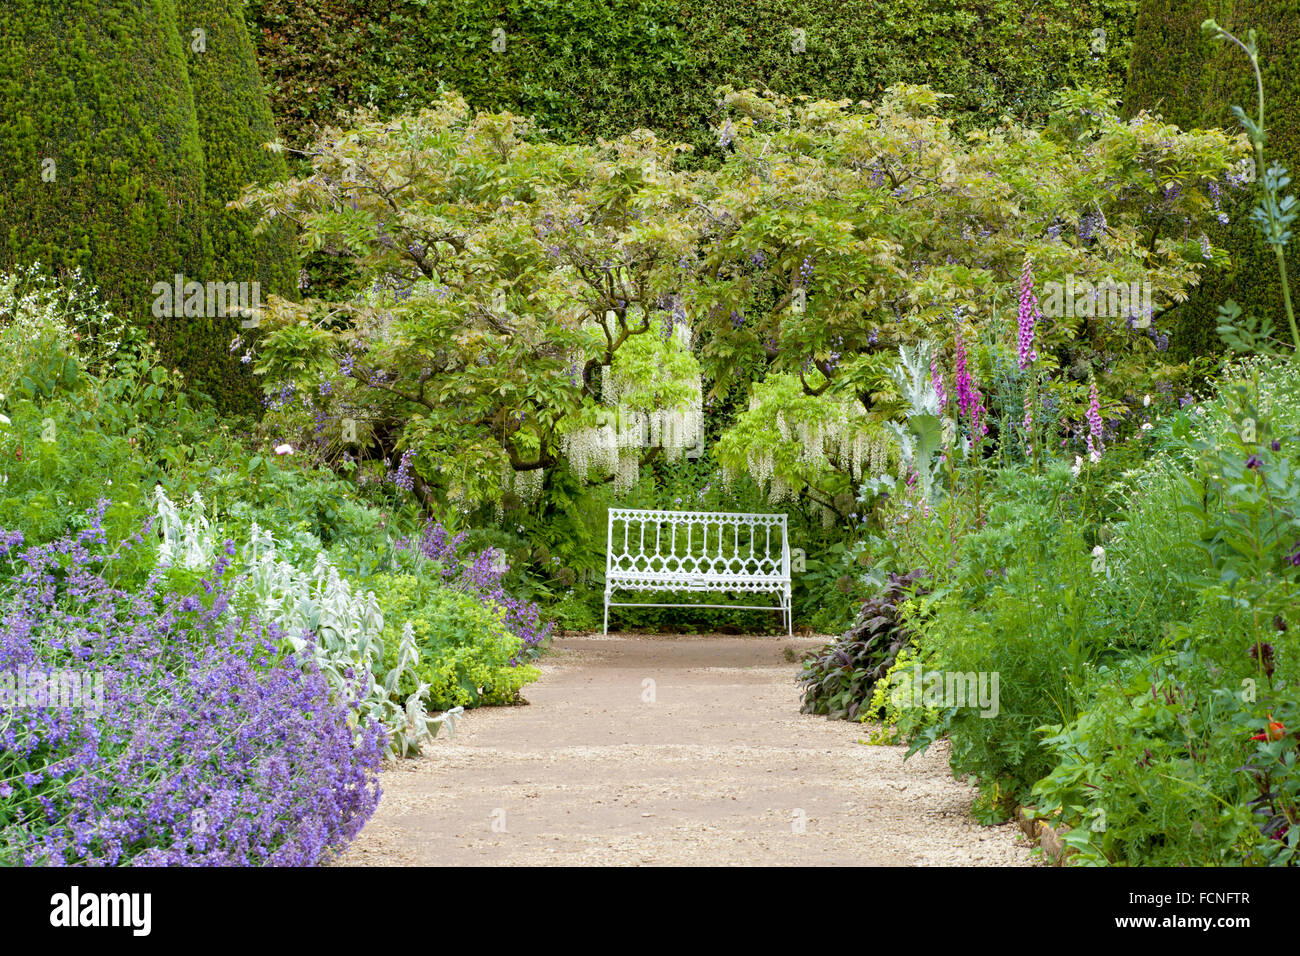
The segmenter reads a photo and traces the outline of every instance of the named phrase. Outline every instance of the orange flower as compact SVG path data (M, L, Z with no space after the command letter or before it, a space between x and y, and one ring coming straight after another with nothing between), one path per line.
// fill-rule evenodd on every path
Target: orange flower
M1252 736L1250 740L1257 741L1277 741L1282 739L1286 734L1286 729L1282 723L1272 719L1270 712L1267 731Z

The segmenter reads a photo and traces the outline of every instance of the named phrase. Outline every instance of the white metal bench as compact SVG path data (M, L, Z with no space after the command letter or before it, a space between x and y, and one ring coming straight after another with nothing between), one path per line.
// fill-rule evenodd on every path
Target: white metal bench
M781 611L788 633L792 634L790 554L786 514L705 513L620 509L609 509L603 633L608 633L609 607L706 607ZM705 604L672 604L616 602L611 599L617 591L663 591L667 592L773 594L779 605Z

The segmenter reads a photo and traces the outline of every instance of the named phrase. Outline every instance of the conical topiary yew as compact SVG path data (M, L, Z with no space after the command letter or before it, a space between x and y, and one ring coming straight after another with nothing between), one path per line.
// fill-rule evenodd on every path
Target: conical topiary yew
M79 266L94 280L109 303L124 319L150 327L168 364L179 366L197 386L213 395L223 407L252 411L256 389L226 346L241 330L239 316L206 303L200 315L187 315L174 303L160 316L155 308L159 283L174 286L177 274L197 283L237 284L261 297L293 291L297 264L292 233L281 227L254 236L251 217L225 208L246 184L283 178L283 158L262 146L277 137L240 4L234 0L17 0L0 11L0 269L37 261L58 272Z
M204 224L203 159L190 84L177 33L173 0L10 0L0 8L0 270L37 261L56 272L82 267L117 311L132 322L146 320L154 282L175 272L202 274L208 268L209 252Z

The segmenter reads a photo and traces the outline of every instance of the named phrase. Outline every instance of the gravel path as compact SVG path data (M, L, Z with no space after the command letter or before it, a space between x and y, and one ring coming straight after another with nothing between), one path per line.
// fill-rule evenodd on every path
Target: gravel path
M865 726L798 714L797 665L786 661L784 650L819 646L819 638L694 636L597 635L559 638L541 664L543 678L524 689L531 705L469 711L452 741L443 733L420 758L403 762L383 773L383 799L377 813L338 863L345 865L691 865L1030 865L1029 847L1013 823L986 829L969 819L973 789L952 779L939 749L903 762L901 747L861 746Z

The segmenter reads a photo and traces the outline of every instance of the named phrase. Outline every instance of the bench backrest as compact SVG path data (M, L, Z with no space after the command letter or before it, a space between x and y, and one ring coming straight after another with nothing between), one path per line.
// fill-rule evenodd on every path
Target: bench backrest
M790 555L786 514L706 513L622 509L610 509L608 526L607 573L648 573L658 575L680 575L683 579L700 575L742 579L748 577L790 577Z

